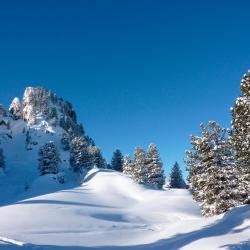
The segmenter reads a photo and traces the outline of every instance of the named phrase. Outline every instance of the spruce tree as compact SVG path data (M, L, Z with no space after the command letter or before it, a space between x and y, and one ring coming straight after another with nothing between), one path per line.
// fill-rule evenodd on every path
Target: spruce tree
M146 174L146 182L153 187L155 187L161 189L165 182L164 171L162 162L157 148L155 144L150 144L147 151L145 168Z
M134 154L133 169L133 179L140 184L146 184L147 182L147 175L145 166L146 164L146 156L145 152L142 148L138 147L135 150Z
M132 178L133 178L133 168L134 170L133 166L134 166L132 161L129 155L125 155L123 162L123 166L122 169L124 174Z
M112 169L111 166L111 164L107 163L106 168L108 169Z
M60 158L59 153L55 144L51 141L47 143L39 149L38 157L39 165L39 169L40 175L51 174L57 174L59 171L59 167Z
M113 154L113 156L111 162L111 168L116 171L122 172L123 161L123 157L121 152L118 148Z
M70 157L70 163L73 170L73 171L78 172L82 172L80 171L84 169L88 170L93 166L92 161L92 159L89 153L88 145L84 138L82 137L76 137L72 140L71 144Z
M4 155L3 150L4 149L0 148L0 170L4 171L5 169L5 159Z
M70 141L69 136L65 133L62 134L61 142L63 150L67 151L70 150Z
M230 138L230 141L234 149L238 167L241 172L241 180L243 184L244 182L245 187L248 191L248 195L250 196L250 69L243 77L241 83L240 88L242 95L236 99L235 106L231 109L232 113L232 130Z
M240 180L240 174L234 160L233 151L227 137L227 130L222 128L215 122L209 122L208 127L201 124L201 136L192 136L191 141L192 149L186 152L187 158L185 161L188 166L189 178L189 188L193 195L194 199L200 202L203 214L207 216L221 213L226 211L231 207L241 204L246 198L246 191Z
M173 188L185 188L186 186L185 182L183 178L181 169L180 168L178 163L176 161L171 170L170 177L170 187Z
M99 168L106 168L106 162L102 155L101 149L96 146L94 146L90 145L89 147L88 145L88 150L91 160L92 164L95 166Z

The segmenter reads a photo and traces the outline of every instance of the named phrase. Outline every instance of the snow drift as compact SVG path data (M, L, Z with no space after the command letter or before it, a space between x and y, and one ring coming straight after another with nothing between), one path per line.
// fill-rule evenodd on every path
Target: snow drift
M23 199L13 204L0 208L0 243L0 249L13 249L17 248L32 249L65 249L69 250L78 249L163 249L202 249L226 249L230 246L242 242L243 246L250 246L245 241L249 240L250 230L250 212L249 207L245 206L234 209L223 217L215 217L207 219L201 217L199 207L192 199L187 190L173 190L159 191L143 188L124 175L112 171L95 169L90 172L81 186L67 189L28 199ZM50 186L54 189L53 185L51 186L49 177L39 177L40 188ZM31 196L36 187L29 190L27 195Z

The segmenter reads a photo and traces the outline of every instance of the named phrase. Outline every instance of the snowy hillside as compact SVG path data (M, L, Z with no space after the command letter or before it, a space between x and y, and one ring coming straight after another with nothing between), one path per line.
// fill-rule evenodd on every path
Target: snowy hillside
M28 190L32 184L40 175L38 168L38 153L40 148L50 141L54 143L58 150L60 161L58 174L50 177L55 179L63 177L65 182L77 182L79 178L69 171L70 162L70 141L77 136L82 136L89 140L89 145L93 144L92 139L84 134L83 126L77 123L76 115L71 104L58 97L53 93L41 87L34 88L29 86L24 92L22 101L18 98L14 98L8 110L0 106L0 148L2 149L5 160L5 168L3 172L0 166L0 188L2 191L0 198L0 205L6 204L17 199L19 195ZM46 191L40 188L39 193L46 193Z
M35 249L60 250L97 249L107 250L112 249L152 249L156 250L197 249L235 249L250 249L250 212L249 205L237 207L226 214L215 217L207 218L202 217L199 206L192 198L189 192L184 189L171 189L159 190L149 189L141 177L146 160L146 153L140 148L136 149L137 158L132 161L127 155L124 159L123 169L127 175L106 169L107 164L101 154L101 150L95 146L94 141L86 135L82 126L78 124L76 115L71 104L44 88L29 88L25 90L23 99L15 98L8 109L0 108L0 250L28 250ZM155 187L161 188L163 184L163 169L159 154L155 145L151 144L147 153L147 163L154 170L157 178L150 183ZM56 165L56 171L46 172L41 171L41 161L47 166ZM136 169L135 163L139 166L136 178L131 179L129 169ZM49 164L54 155L50 152L55 152L58 163ZM50 151L46 152L48 142L52 144ZM47 153L41 156L41 148ZM145 184L140 185L135 182Z
M53 193L54 188L49 177L39 177L39 189L46 188L48 194L28 199L23 198L16 203L0 208L0 249L65 249L69 250L82 249L126 249L154 249L158 250L183 249L210 249L229 249L230 245L241 244L245 247L236 249L249 249L250 245L244 242L249 240L250 230L250 212L249 207L243 206L235 209L222 217L205 218L201 217L199 207L192 199L187 190L177 190L157 191L146 189L136 184L129 178L119 173L107 170L100 170L92 169L81 186L71 187ZM36 185L33 186L26 195L31 196L36 193Z

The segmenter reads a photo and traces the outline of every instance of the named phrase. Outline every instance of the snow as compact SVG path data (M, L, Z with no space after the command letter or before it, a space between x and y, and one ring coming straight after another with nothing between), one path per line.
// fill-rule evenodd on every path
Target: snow
M38 177L33 183L30 188L17 202L0 207L0 250L32 249L61 250L95 249L108 250L113 249L117 250L121 249L125 250L150 249L162 250L181 249L189 250L202 249L249 249L250 231L250 210L248 205L236 208L224 215L210 218L201 217L199 206L194 201L187 190L179 189L172 189L159 191L147 189L135 183L129 178L120 173L109 170L101 170L93 169L88 173L83 184L79 186L76 182L70 181L63 185L55 182L51 176ZM44 189L44 195L38 195L39 191Z
M137 184L130 178L120 173L110 170L104 170L92 169L85 177L83 183L80 176L69 168L69 151L63 151L61 140L66 131L58 125L52 126L43 115L36 113L35 123L32 122L31 110L37 110L30 98L34 88L28 88L25 95L27 118L31 121L15 120L8 116L0 116L0 120L5 120L0 125L0 144L6 158L6 169L0 173L0 250L85 250L89 249L112 250L173 250L182 249L189 250L240 249L250 249L250 205L238 207L221 216L206 218L202 217L199 206L192 198L188 190L180 189L168 189L166 184L163 190L153 190ZM38 165L38 149L49 141L53 141L59 149L61 159L60 174L64 176L65 183L59 183L54 174L39 176ZM30 142L26 148L27 131L29 130ZM58 116L64 115L56 104ZM72 120L72 128L78 125ZM65 110L71 108L62 104ZM16 98L14 104L19 102Z
M7 137L1 133L0 134L1 149L2 147L6 158L6 171L5 175L0 175L0 189L5 191L1 193L0 201L0 205L5 204L14 200L18 195L23 193L25 189L31 186L32 182L37 179L39 175L38 166L38 152L39 148L49 141L53 141L57 145L59 149L61 148L61 136L64 131L60 127L52 128L48 129L55 131L48 133L41 128L39 130L37 124L35 129L29 129L32 143L29 150L25 149L26 132L22 132L27 130L27 125L24 121L20 120L14 121L10 119L10 129L12 138ZM60 150L60 156L62 161L60 167L63 171L68 172L69 160L69 152L62 150ZM39 123L42 126L43 122ZM4 131L2 128L0 131Z

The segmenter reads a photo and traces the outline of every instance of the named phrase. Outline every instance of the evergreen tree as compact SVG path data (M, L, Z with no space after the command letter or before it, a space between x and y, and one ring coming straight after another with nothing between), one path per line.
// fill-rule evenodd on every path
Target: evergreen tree
M118 148L113 154L113 156L111 162L111 168L116 171L122 172L123 161L123 157L121 152Z
M88 145L93 146L95 146L95 142L94 141L90 136L86 135L85 138L86 141Z
M0 148L0 170L4 171L5 169L5 159L4 155L3 150L4 149Z
M69 136L65 133L63 133L61 140L63 150L68 151L70 148L70 143Z
M237 161L238 168L240 168L241 174L241 180L244 184L246 189L248 189L248 194L250 197L250 69L243 77L240 87L242 95L236 99L235 105L232 109L232 130L230 138L230 141L234 149L235 153L235 157Z
M39 151L38 155L39 155L38 159L39 163L39 169L40 175L51 174L56 174L60 171L59 170L58 166L60 161L59 153L55 144L51 141L50 141L40 148Z
M111 166L111 164L107 163L106 168L108 169L112 169Z
M170 177L170 187L173 188L185 188L186 186L185 182L183 178L181 169L180 168L178 163L176 162L172 168L171 170Z
M162 161L161 161L159 153L155 144L150 144L148 148L146 159L146 164L145 168L146 174L146 182L150 185L157 188L161 189L165 182L164 171Z
M48 120L50 125L55 126L57 125L58 118L57 111L55 107L52 107L50 110L48 116L47 114L47 118Z
M72 168L75 172L79 172L83 169L89 169L93 166L92 161L92 159L89 153L88 146L88 145L84 138L82 137L76 137L72 140L71 144L70 157L70 163Z
M133 179L140 184L146 184L147 182L147 175L145 166L146 164L146 156L145 152L142 148L138 147L135 150L134 154L133 169Z
M30 131L28 129L26 133L25 145L25 149L27 150L31 150L33 148L30 147L31 141Z
M189 178L189 188L193 195L194 199L200 202L203 214L207 216L215 214L219 214L226 211L231 207L241 204L246 197L246 191L240 180L240 174L234 161L232 149L227 139L226 130L222 128L215 122L209 122L208 127L201 124L201 136L192 136L191 139L192 150L186 151L187 157L185 161L188 166Z
M99 168L106 168L106 162L102 155L101 149L96 146L88 146L88 150L91 158L92 164Z
M129 155L125 155L123 162L123 166L122 169L124 174L132 178L133 178L133 163Z

